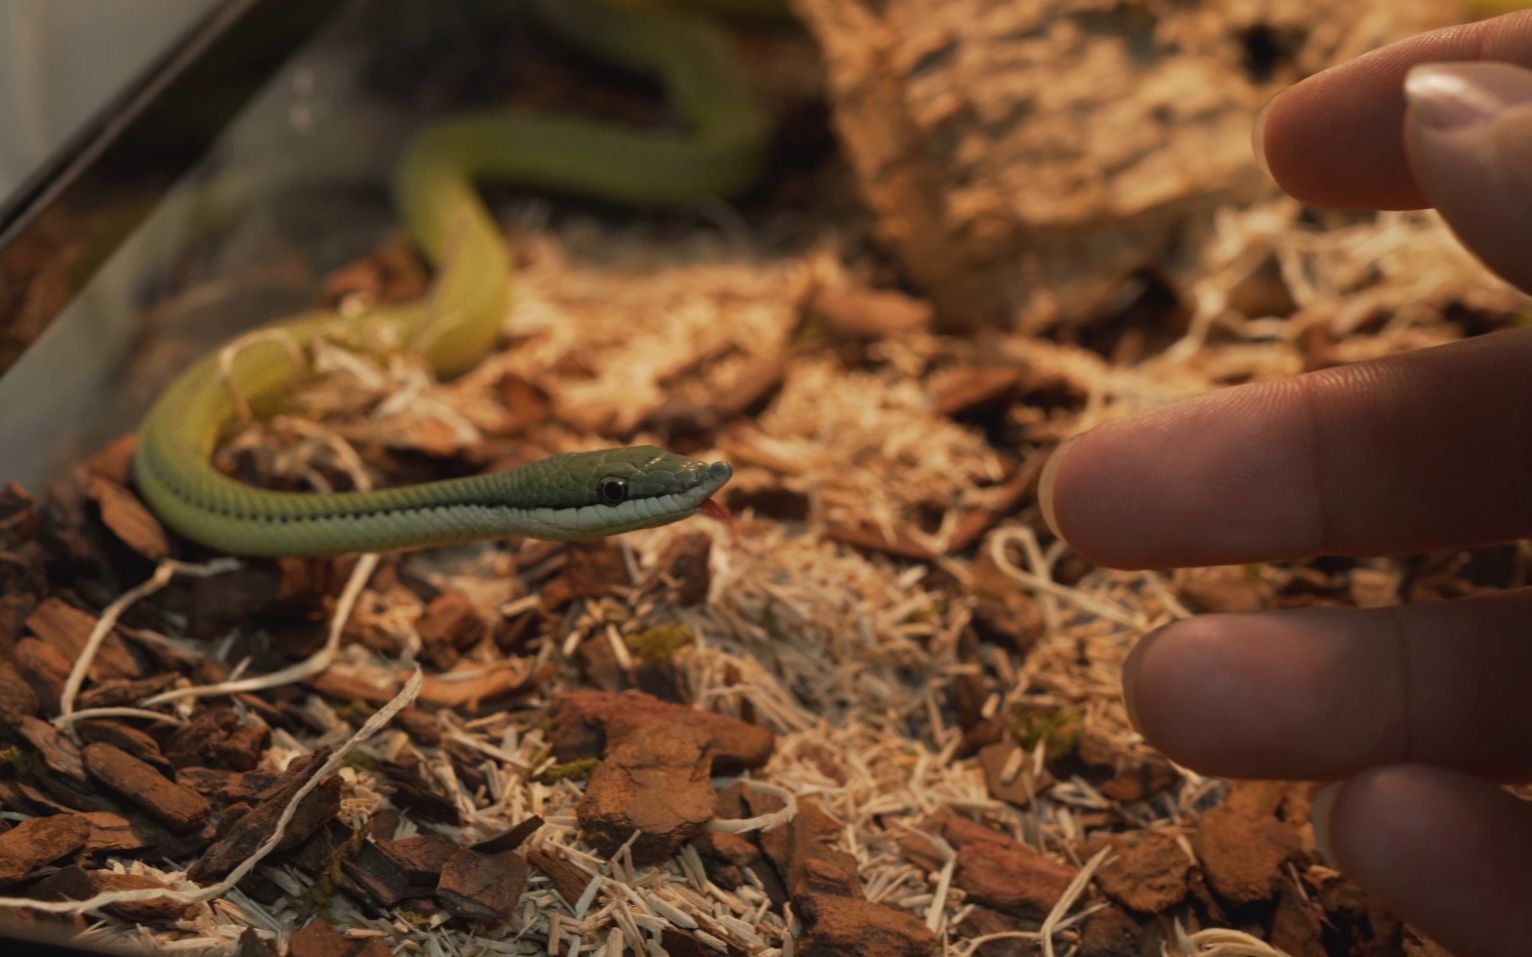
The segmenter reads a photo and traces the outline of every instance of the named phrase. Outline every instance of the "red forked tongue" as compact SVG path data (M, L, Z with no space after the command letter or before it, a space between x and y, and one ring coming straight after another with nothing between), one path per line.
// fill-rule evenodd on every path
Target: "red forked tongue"
M700 507L702 513L723 523L732 534L737 531L737 525L733 516L726 508L709 498L703 501Z

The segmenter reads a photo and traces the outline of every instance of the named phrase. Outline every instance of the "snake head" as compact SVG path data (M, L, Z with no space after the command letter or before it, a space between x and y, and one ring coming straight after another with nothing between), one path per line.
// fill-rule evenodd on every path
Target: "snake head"
M515 470L515 483L510 496L513 503L525 503L524 516L540 537L574 540L592 538L663 525L706 511L721 511L710 499L734 474L726 462L710 463L672 453L652 445L623 448L557 455Z

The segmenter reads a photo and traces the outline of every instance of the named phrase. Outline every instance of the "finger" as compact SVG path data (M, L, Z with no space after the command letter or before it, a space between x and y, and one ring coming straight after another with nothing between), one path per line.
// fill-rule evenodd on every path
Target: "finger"
M1148 636L1130 657L1124 673L1125 696L1133 722L1149 742L1176 761L1207 775L1330 781L1378 764L1413 762L1436 764L1499 780L1532 780L1532 699L1525 693L1527 673L1532 673L1532 590L1479 599L1370 610L1314 609L1245 615L1209 615L1178 622Z
M1532 289L1532 71L1502 63L1468 63L1417 67L1405 82L1410 105L1405 127L1407 152L1414 175L1427 200L1442 213L1462 241L1492 269L1522 289Z
M1532 934L1532 812L1532 807L1490 784L1446 770L1417 766L1397 766L1370 770L1343 784L1331 799L1315 802L1315 833L1331 859L1356 880L1378 894L1395 912L1457 954L1479 957L1509 957L1526 954Z
M1520 330L1278 381L1229 389L1096 428L1055 453L1044 472L1038 495L1050 526L1082 554L1100 564L1125 568L1225 564L1323 554L1372 554L1473 545L1518 538L1532 531L1532 400L1527 371L1532 365L1532 330Z
M1309 78L1278 96L1257 121L1256 148L1274 177L1291 195L1314 205L1348 208L1391 209L1418 208L1427 204L1406 159L1402 136L1405 115L1404 78L1411 68L1421 63L1456 61L1502 61L1532 67L1532 12L1521 12L1478 23L1432 32L1392 45Z

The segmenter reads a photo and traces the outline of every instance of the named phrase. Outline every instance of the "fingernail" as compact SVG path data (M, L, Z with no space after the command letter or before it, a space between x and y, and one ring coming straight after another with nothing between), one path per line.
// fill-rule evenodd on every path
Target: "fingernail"
M1149 632L1141 638L1125 659L1122 670L1122 698L1129 722L1135 731L1142 735L1143 729L1135 706L1135 693L1136 683L1143 656L1149 645L1167 629L1168 625Z
M1251 135L1251 143L1255 161L1259 169L1268 177L1272 176L1264 145L1266 124L1273 107L1282 94L1278 94L1266 103L1257 114L1254 120Z
M1511 107L1532 102L1532 72L1506 63L1475 62L1471 63L1427 64L1414 67L1406 77L1404 88L1408 104L1415 117L1429 127L1442 131L1461 130L1489 120Z
M1336 801L1344 782L1336 781L1325 785L1313 798L1310 817L1317 851L1328 866L1338 869L1339 865L1331 840L1331 819Z
M1078 440L1079 436L1075 436L1062 441L1049 457L1045 464L1039 480L1037 496L1040 510L1047 526L1055 537L1062 539L1058 526L1054 509L1054 485L1058 469L1068 449Z

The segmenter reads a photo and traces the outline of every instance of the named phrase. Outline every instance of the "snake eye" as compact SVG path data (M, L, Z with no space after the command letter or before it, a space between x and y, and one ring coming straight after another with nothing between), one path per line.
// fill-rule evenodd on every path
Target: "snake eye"
M603 505L614 506L621 504L626 498L628 493L628 484L625 479L614 476L608 476L601 479L598 485L598 496Z

